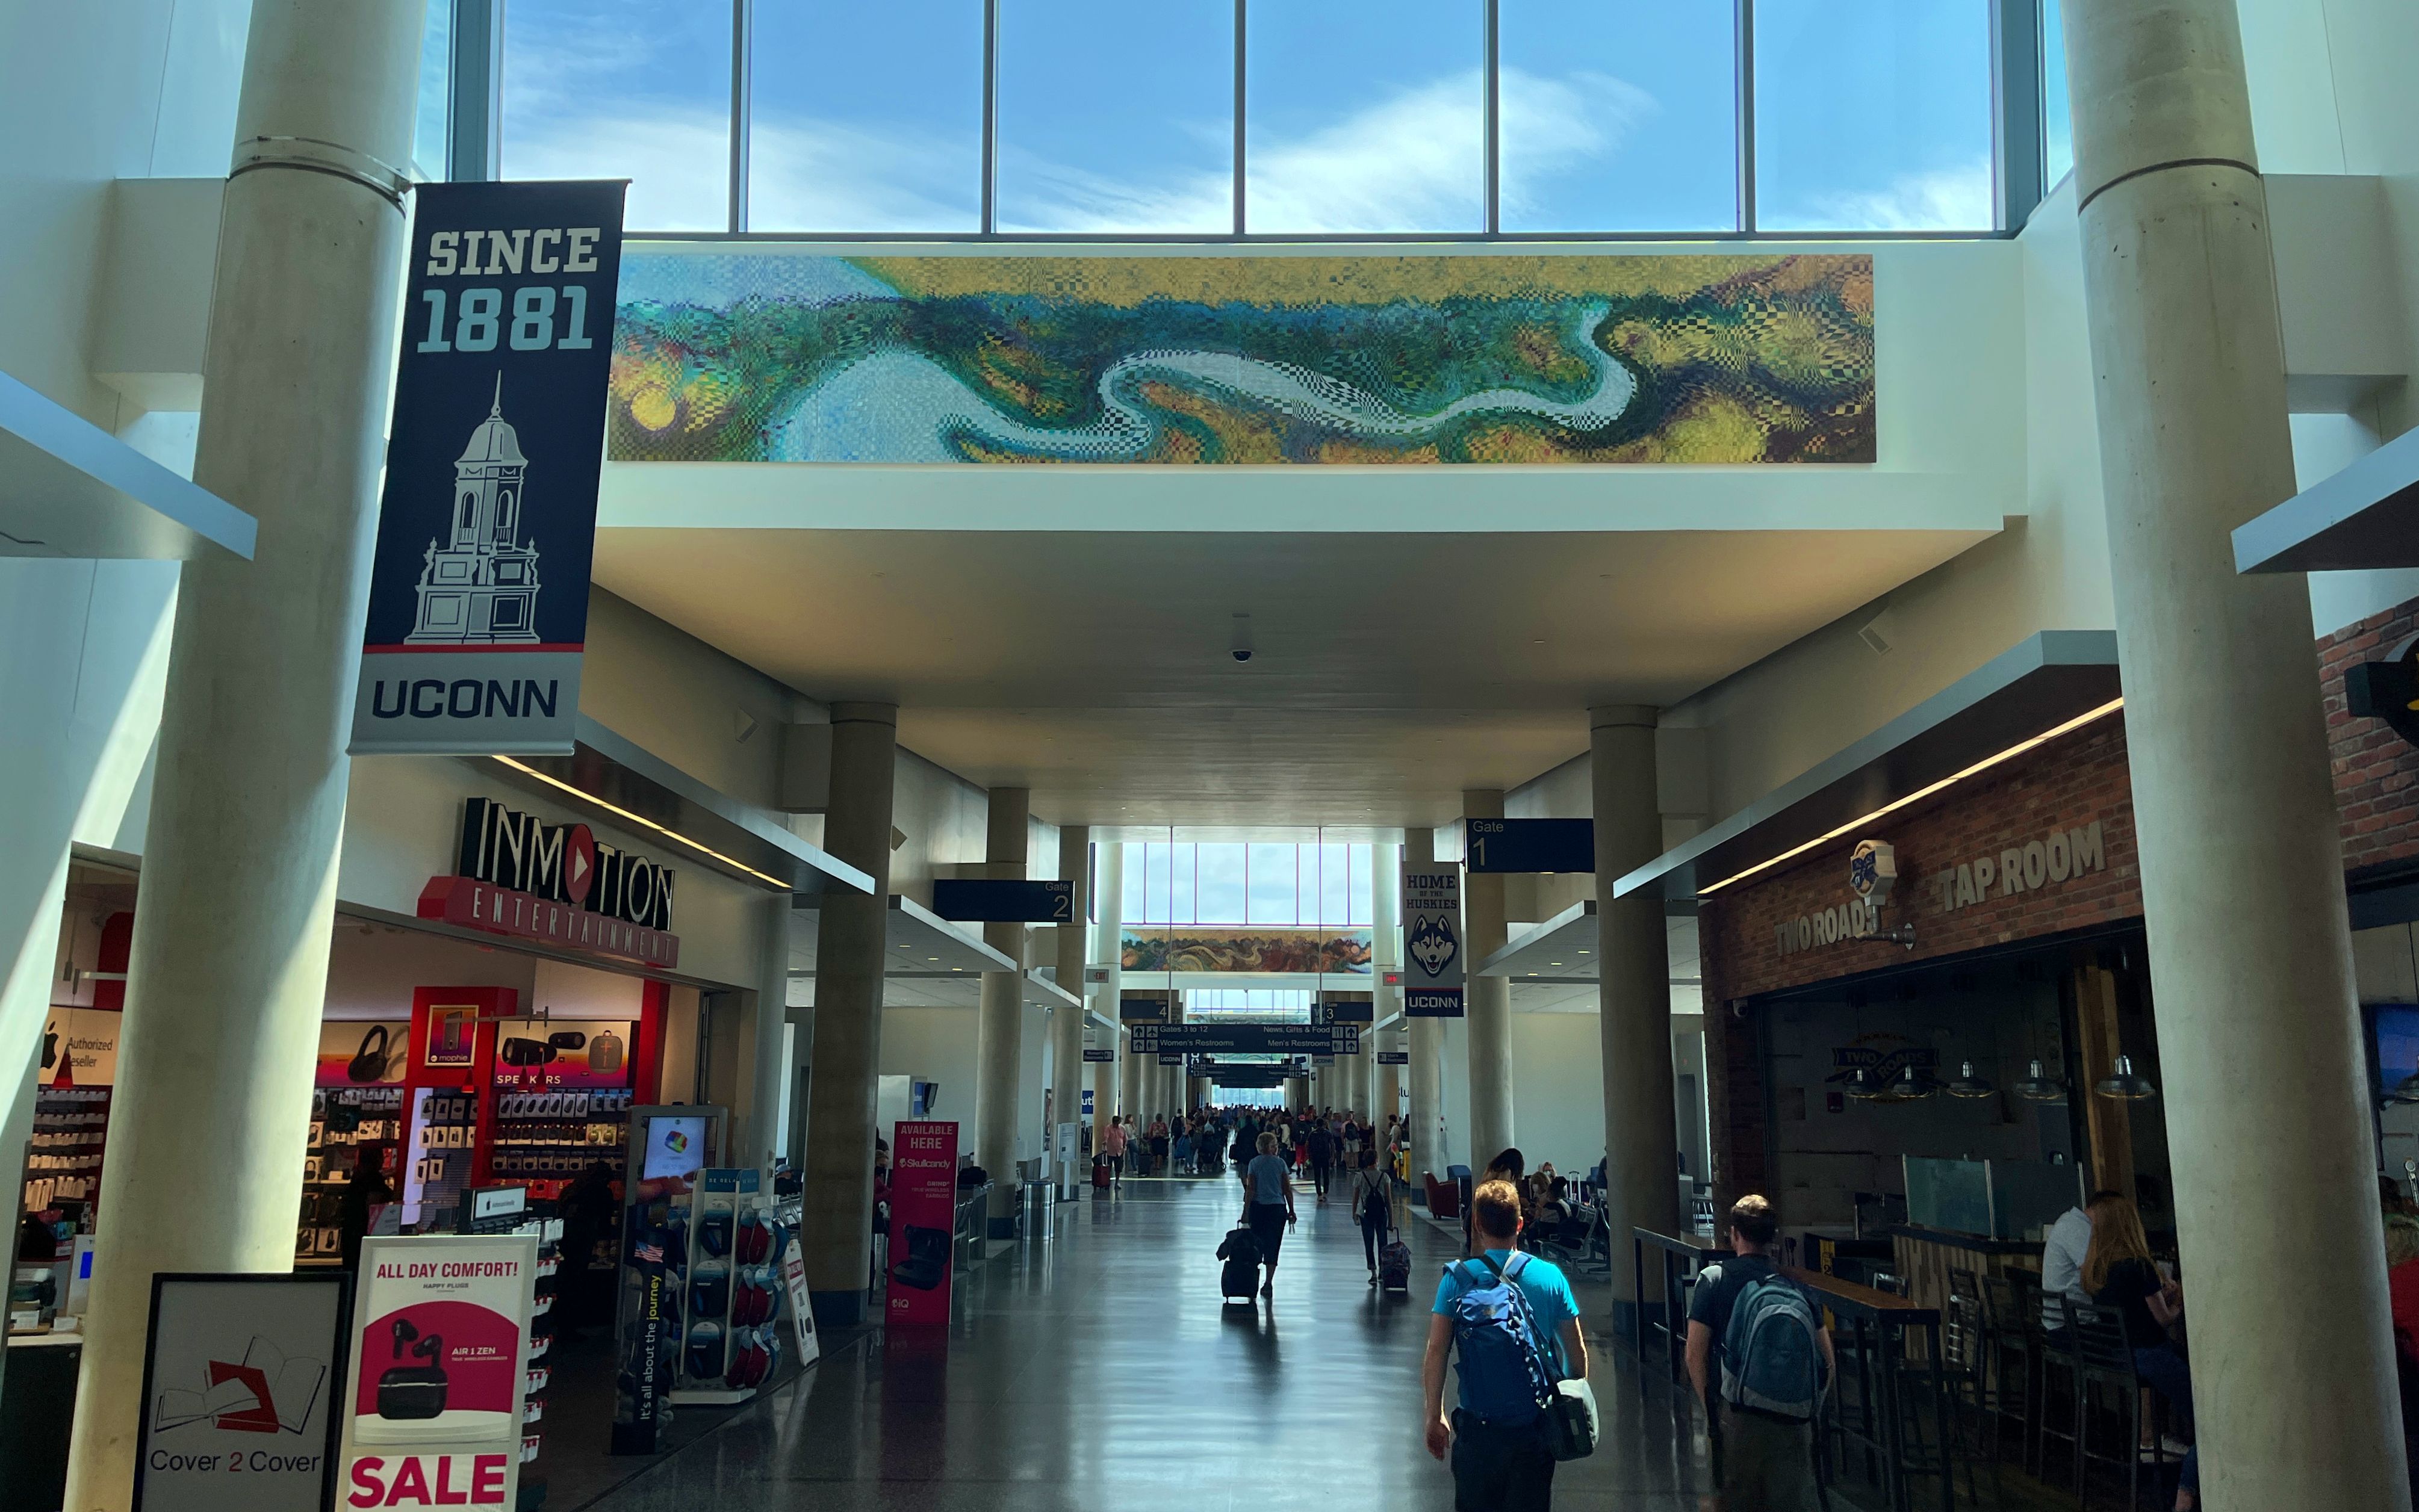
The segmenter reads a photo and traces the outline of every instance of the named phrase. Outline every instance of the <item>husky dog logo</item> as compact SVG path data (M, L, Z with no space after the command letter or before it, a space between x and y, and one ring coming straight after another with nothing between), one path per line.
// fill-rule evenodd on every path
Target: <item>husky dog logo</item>
M1444 922L1433 917L1423 917L1414 926L1408 939L1408 950L1413 961L1431 978L1441 975L1457 955L1458 948L1453 932Z

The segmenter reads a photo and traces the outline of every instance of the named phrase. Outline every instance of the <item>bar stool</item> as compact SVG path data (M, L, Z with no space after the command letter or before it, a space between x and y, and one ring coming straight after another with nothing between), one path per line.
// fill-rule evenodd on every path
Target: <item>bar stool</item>
M2077 1504L2088 1507L2087 1465L2095 1462L2113 1467L2121 1462L2127 1472L2127 1509L2138 1508L2142 1469L2143 1390L2119 1310L2070 1302L2067 1314L2072 1350L2079 1381L2073 1434ZM2117 1455L2090 1450L2088 1415L2096 1386L2119 1396L2114 1417L2125 1429ZM2151 1464L2163 1479L2166 1461L2163 1445L2155 1437L2150 1444Z
M2043 1351L2040 1334L2037 1288L2026 1286L2017 1273L1980 1277L1983 1322L1990 1354L1990 1386L1982 1412L1986 1435L1995 1461L2003 1446L2007 1426L2012 1421L2019 1430L2019 1461L2030 1473L2034 1460L2040 1392L2035 1384L2041 1373Z
M1974 1291L1952 1291L1943 1311L1941 1373L1952 1410L1951 1427L1960 1456L1965 1458L1968 1499L1979 1501L1974 1459L1989 1457L1993 1473L1995 1504L2005 1505L2004 1489L1995 1445L1989 1437L1987 1412L1991 1394L1989 1372L1989 1332L1978 1288Z

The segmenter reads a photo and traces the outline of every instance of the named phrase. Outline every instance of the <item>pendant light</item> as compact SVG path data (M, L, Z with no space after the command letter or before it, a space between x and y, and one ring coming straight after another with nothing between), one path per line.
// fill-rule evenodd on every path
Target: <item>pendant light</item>
M1899 1077L1890 1084L1889 1093L1895 1100L1907 1101L1921 1100L1934 1095L1939 1089L1939 1084L1926 1072L1911 1062L1903 1067Z
M1852 1072L1844 1084L1843 1089L1846 1097L1859 1101L1872 1101L1882 1097L1884 1089L1873 1075L1870 1068L1858 1067Z
M2099 1095L2123 1101L2141 1101L2157 1097L2157 1088L2147 1079L2134 1072L2129 1057L2120 1055L2117 1059L2114 1073L2094 1086L2094 1092Z
M2389 1101L2405 1103L2419 1103L2419 1072L2415 1072L2411 1076L2401 1079L2389 1095Z
M2026 1100L2042 1103L2060 1103L2065 1101L2065 1089L2062 1082L2044 1076L2042 1062L2037 1059L2029 1062L2029 1072L2026 1077L2013 1084L2012 1089Z
M1967 1061L1962 1064L1961 1074L1948 1084L1947 1089L1950 1095L1964 1099L1978 1099L1991 1096L1995 1089L1992 1082L1977 1074L1973 1062Z

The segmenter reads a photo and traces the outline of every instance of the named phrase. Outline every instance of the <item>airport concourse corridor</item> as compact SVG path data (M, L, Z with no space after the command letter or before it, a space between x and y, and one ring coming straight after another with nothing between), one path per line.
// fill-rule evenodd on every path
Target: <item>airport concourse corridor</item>
M1344 1204L1317 1208L1302 1193L1299 1227L1285 1240L1273 1304L1221 1305L1215 1248L1238 1211L1233 1180L1127 1180L1122 1196L1058 1205L1054 1242L1009 1250L960 1278L958 1316L947 1340L876 1334L837 1350L794 1383L593 1504L600 1512L761 1512L797 1507L841 1512L1221 1512L1288 1508L1443 1512L1453 1504L1452 1477L1418 1443L1421 1355L1436 1278L1458 1246L1425 1218L1412 1219L1413 1295L1381 1295L1368 1287L1359 1235ZM1603 1287L1579 1282L1605 1431L1596 1456L1559 1467L1553 1505L1562 1512L1653 1512L1693 1507L1706 1483L1703 1441L1658 1381L1641 1407L1633 1366L1597 1328L1608 1316Z

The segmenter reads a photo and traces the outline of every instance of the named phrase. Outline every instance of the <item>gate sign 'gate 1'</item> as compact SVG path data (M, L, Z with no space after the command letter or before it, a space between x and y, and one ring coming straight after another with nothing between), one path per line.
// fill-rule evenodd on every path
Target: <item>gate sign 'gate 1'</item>
M571 753L578 709L626 183L620 181L429 183L416 189L402 341L351 746L353 753Z
M1474 874L1507 873L1587 873L1595 870L1593 820L1554 818L1522 819L1471 818L1465 820L1468 872Z

